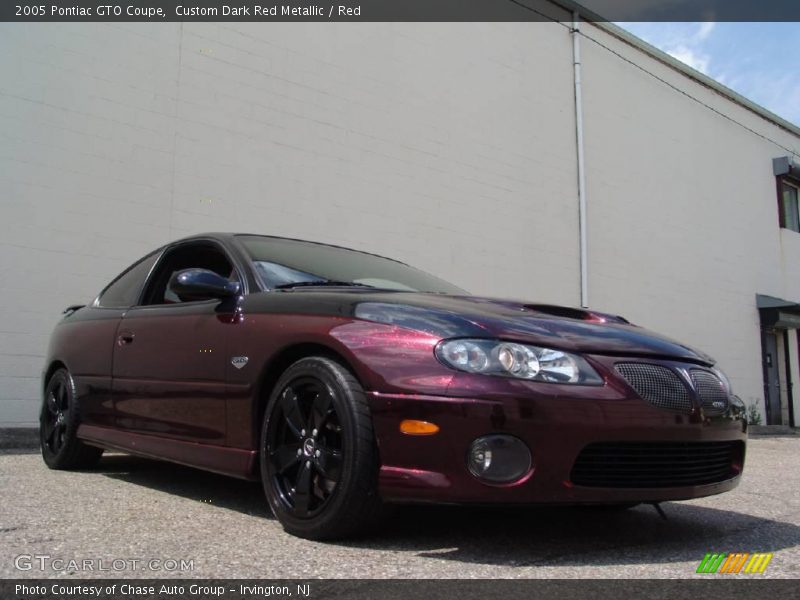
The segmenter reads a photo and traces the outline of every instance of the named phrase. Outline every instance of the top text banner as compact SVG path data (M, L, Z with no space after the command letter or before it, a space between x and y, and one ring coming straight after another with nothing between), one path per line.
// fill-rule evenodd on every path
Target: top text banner
M319 0L244 0L240 1L200 0L128 0L115 4L105 0L1 0L0 5L0 21L65 21L136 21L141 22L190 21L252 21L257 22L280 21L448 22L487 21L570 21L574 11L578 11L583 20L627 22L636 21L800 21L800 0L583 0L577 3L570 0L341 0L334 2Z

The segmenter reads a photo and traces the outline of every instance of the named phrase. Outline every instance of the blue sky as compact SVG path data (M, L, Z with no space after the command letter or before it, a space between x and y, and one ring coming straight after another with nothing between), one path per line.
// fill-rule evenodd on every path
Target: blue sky
M748 23L707 22L703 23L618 23L618 25L760 105L795 124L800 125L800 23Z

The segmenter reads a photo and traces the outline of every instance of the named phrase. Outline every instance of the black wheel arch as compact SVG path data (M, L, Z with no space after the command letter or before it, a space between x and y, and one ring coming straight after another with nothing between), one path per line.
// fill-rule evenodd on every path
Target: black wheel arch
M358 382L366 389L363 381L348 359L339 351L330 346L317 342L302 342L286 346L272 356L266 364L262 367L255 390L253 399L251 432L253 440L259 440L261 433L260 429L269 397L280 376L293 364L301 359L316 356L327 358L336 362L349 371Z
M43 398L49 382L53 375L60 369L64 369L70 372L68 366L64 362L59 359L53 359L49 364L43 376L42 380L42 384L41 393Z

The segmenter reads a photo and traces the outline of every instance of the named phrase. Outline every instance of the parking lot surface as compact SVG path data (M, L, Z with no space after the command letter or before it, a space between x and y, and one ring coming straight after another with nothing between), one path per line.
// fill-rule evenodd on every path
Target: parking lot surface
M486 509L445 507L408 507L398 510L381 529L363 539L332 543L310 542L286 535L269 513L259 483L244 482L174 465L116 454L104 456L98 468L90 472L58 472L47 470L37 453L0 453L0 577L117 577L366 578L597 578L724 577L694 573L706 552L774 552L765 574L735 577L800 577L800 437L751 439L743 482L734 492L695 501L663 504L666 521L649 505L619 513L587 508ZM83 570L85 560L93 561L93 570Z

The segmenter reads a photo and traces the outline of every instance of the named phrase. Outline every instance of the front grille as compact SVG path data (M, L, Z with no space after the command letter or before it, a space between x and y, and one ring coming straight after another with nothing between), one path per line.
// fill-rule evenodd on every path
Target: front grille
M743 460L744 444L738 441L719 442L607 442L590 444L582 450L572 468L571 481L579 486L617 488L656 488L693 486L720 482L739 474Z
M722 381L715 375L709 371L698 369L691 369L690 374L692 381L705 413L710 414L720 414L726 411L728 406L728 396Z
M687 387L673 370L657 365L642 363L619 363L615 365L615 369L642 398L657 407L686 413L690 413L692 409L692 404Z

